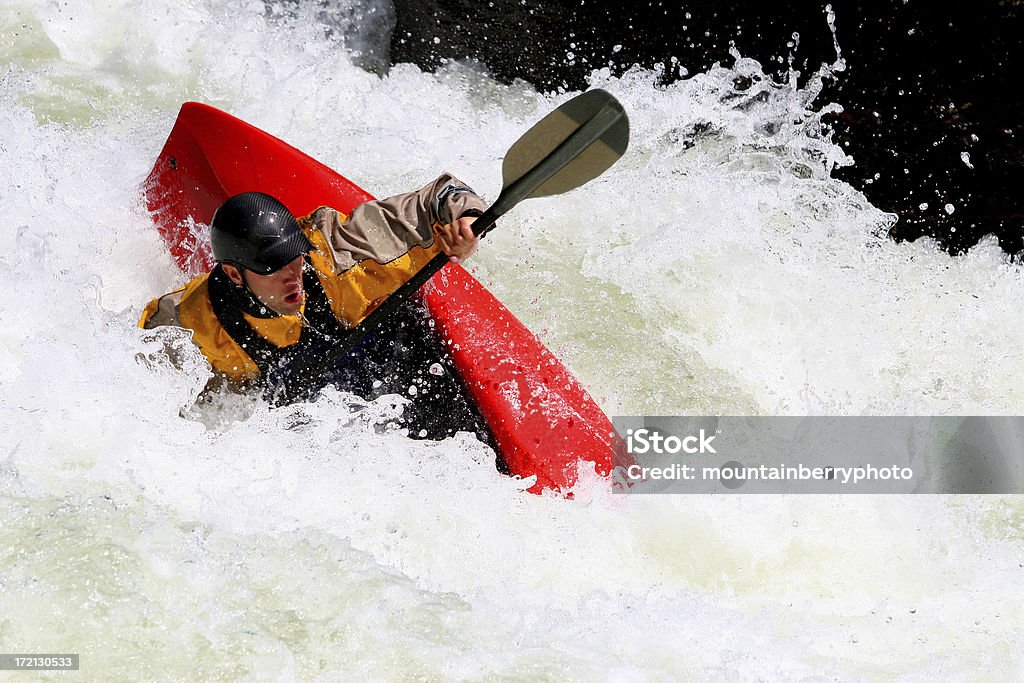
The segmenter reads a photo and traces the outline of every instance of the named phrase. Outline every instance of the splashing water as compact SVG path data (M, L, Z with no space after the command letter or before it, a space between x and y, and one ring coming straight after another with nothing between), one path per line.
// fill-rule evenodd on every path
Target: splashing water
M338 392L281 411L238 398L198 414L192 403L209 375L203 360L179 331L144 334L134 326L144 302L181 282L144 209L138 190L184 99L209 101L291 142L381 196L417 187L447 168L494 198L503 151L533 122L567 97L496 83L457 63L433 75L402 64L383 77L357 67L385 44L386 6L141 0L133 2L10 2L2 12L0 85L0 275L10 286L0 302L0 427L6 437L0 467L0 651L79 652L89 678L337 680L344 677L563 679L848 679L1021 677L1024 615L1019 600L1024 509L1018 497L692 497L617 498L595 475L583 476L571 500L522 493L529 484L499 476L490 451L467 435L433 444L378 430L395 402L363 403ZM475 273L567 363L610 413L776 414L1013 414L1021 411L1023 277L990 240L954 260L929 243L895 244L881 236L892 220L829 173L851 160L821 132L820 73L802 88L769 80L756 62L736 55L735 62L663 88L651 71L592 77L624 102L633 121L633 148L607 175L569 196L528 202L504 219L474 260Z

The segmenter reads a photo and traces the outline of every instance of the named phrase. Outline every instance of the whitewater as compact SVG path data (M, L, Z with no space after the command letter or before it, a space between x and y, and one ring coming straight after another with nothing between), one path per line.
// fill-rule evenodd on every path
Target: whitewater
M530 483L498 475L491 450L467 435L436 443L378 429L396 402L363 403L336 391L282 410L245 398L196 406L209 369L182 332L141 332L136 324L144 302L183 283L143 204L140 188L185 100L211 103L290 142L381 197L416 188L448 169L494 200L504 152L530 125L574 93L539 93L523 82L502 86L475 66L453 63L433 74L403 63L383 75L356 66L387 43L384 6L199 0L3 1L0 23L0 318L0 653L80 653L80 673L12 673L12 680L579 680L1020 680L1024 675L1024 500L1018 496L620 496L601 478L584 473L571 498L525 494ZM469 268L564 361L610 415L1011 415L1024 413L1024 273L991 239L953 259L928 240L898 245L884 236L893 219L830 173L851 160L822 130L822 115L842 105L816 103L821 77L773 83L756 63L737 54L735 61L664 87L654 71L594 72L591 83L619 97L632 118L632 149L605 175L570 195L522 203L487 238Z

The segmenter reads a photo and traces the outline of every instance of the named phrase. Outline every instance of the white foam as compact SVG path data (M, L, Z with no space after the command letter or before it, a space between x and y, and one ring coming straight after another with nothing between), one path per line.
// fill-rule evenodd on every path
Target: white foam
M525 128L565 98L497 84L457 64L433 75L403 64L381 78L353 66L345 32L324 35L315 16L247 2L145 0L138 3L16 3L4 21L25 33L8 43L0 92L0 277L10 284L0 302L1 515L0 602L5 640L25 651L81 650L83 670L104 678L215 677L336 680L342 676L697 679L970 675L980 667L1008 678L1021 669L1019 585L1022 507L1017 498L619 498L586 477L570 500L524 494L528 484L499 476L489 450L468 436L433 444L377 431L378 418L397 408L387 400L367 405L339 392L286 411L241 401L199 410L189 408L209 375L180 333L143 334L133 326L145 301L181 283L142 206L138 190L184 99L208 100L280 136L382 195L415 187L447 168L493 198L500 187L500 156ZM571 367L611 413L1020 412L1022 274L988 242L955 260L926 243L895 245L877 234L891 220L828 172L846 156L819 131L812 90L768 85L755 62L741 61L662 89L649 71L593 78L623 100L634 122L631 152L605 176L570 196L527 203L505 218L474 259L477 272ZM176 345L185 369L174 369L160 349ZM753 79L752 89L736 91L735 77Z

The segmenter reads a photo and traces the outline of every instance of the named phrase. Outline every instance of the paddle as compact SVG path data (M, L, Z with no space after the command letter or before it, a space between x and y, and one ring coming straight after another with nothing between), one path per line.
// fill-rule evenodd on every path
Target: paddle
M618 160L627 149L629 138L628 118L620 103L605 90L595 89L582 94L563 104L532 127L511 146L503 161L503 188L498 198L473 224L474 234L483 236L493 228L497 219L525 199L561 194L576 188L597 177ZM278 386L268 387L268 397L273 403L283 404L309 397L318 386L317 379L350 351L383 320L393 312L449 261L447 254L439 253L369 315L328 353L296 363Z

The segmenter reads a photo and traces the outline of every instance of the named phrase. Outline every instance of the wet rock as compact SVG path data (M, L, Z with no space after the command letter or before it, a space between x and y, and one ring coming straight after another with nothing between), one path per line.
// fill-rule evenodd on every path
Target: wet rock
M834 3L838 42L848 69L822 93L821 102L838 101L846 110L832 120L834 138L856 162L837 175L863 191L876 206L901 216L891 233L897 240L932 235L953 253L968 248L985 234L996 234L1005 250L1013 254L1024 249L1024 65L1019 55L1019 37L1024 34L1024 0L940 6L922 0ZM395 0L397 22L391 40L391 63L410 61L432 70L450 59L476 60L499 80L523 79L544 90L584 88L592 70L608 66L620 73L635 63L650 69L661 63L666 82L704 71L716 62L731 63L729 48L734 45L745 56L754 57L781 80L791 66L806 75L836 58L833 37L825 19L826 3L805 1L768 3L701 0L681 4L648 0L636 3L589 0L537 2L517 0Z

